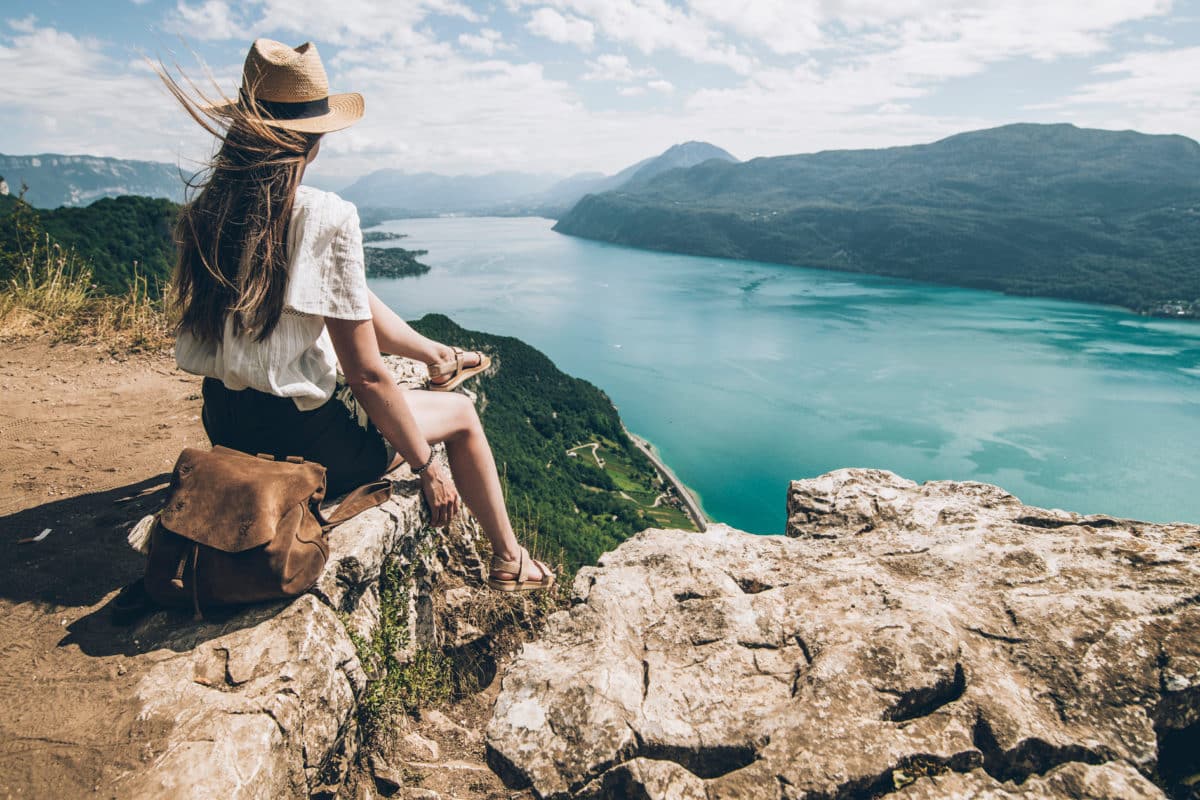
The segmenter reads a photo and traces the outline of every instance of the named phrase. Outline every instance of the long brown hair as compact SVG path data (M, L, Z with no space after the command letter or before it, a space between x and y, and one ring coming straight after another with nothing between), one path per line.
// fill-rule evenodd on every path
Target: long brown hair
M178 257L172 283L180 329L202 340L221 341L226 314L232 314L233 334L249 333L259 342L272 333L282 314L288 271L288 234L294 199L310 153L320 140L320 134L301 133L265 124L264 118L256 112L252 94L245 103L233 103L226 98L214 104L188 79L190 93L161 66L155 67L170 92L201 127L221 141L219 149L204 169L188 182L190 199L183 206L175 230Z

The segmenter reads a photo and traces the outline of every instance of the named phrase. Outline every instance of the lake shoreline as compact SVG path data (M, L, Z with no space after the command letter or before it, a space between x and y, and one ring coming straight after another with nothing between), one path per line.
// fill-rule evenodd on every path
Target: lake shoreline
M648 458L662 477L664 481L673 485L684 507L685 512L697 526L702 533L711 520L705 513L692 490L683 483L657 453L652 443L632 432L622 423L623 431L630 439Z

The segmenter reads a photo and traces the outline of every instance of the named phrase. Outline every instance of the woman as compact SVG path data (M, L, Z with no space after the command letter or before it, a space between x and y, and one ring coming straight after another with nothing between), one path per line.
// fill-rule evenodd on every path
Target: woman
M213 444L279 456L296 455L325 465L330 495L336 495L407 462L420 479L435 527L448 524L458 509L459 491L491 542L494 555L488 584L505 592L546 588L554 583L554 573L517 543L506 510L494 460L472 401L448 390L490 365L486 355L460 351L419 335L367 289L359 222L355 207L333 194L299 185L306 167L317 156L322 135L351 125L364 114L361 94L331 95L316 47L309 42L296 48L259 38L247 55L239 100L214 106L196 102L175 80L162 73L166 85L194 119L222 142L199 193L183 209L177 229L179 254L173 285L181 319L176 346L177 363L183 370L204 376L202 422ZM380 352L422 360L430 366L430 391L406 390L395 385ZM434 460L432 444L445 442L453 484ZM355 403L370 420L360 425Z

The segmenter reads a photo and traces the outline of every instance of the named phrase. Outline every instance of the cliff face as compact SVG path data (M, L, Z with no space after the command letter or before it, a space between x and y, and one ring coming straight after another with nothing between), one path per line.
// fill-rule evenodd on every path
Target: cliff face
M1200 756L1200 528L1075 515L1028 507L997 487L974 483L913 483L883 471L846 470L791 484L788 537L759 537L715 525L702 535L656 530L643 532L576 576L573 607L552 616L543 638L527 645L506 673L487 736L490 763L513 786L531 785L539 797L751 798L982 797L1194 798Z

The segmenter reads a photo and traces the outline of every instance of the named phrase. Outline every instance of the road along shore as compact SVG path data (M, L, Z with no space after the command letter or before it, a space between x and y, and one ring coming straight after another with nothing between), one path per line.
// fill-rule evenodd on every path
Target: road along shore
M626 434L631 440L649 459L665 480L673 485L684 506L684 510L702 532L706 530L709 521L695 497L689 489L673 472L657 454L649 442L633 433L627 428L622 426Z

